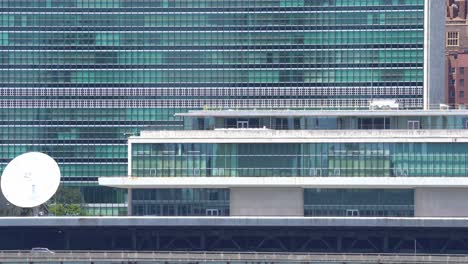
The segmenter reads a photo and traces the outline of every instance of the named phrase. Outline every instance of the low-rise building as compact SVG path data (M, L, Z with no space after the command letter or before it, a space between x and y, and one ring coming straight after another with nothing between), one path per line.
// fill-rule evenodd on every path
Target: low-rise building
M184 118L184 130L174 131L148 129L129 139L128 166L128 177L105 177L98 179L101 185L128 189L129 214L135 215L188 216L419 216L468 216L468 178L468 110L404 111L400 110L372 111L278 111L253 110L249 111L195 111L178 115Z

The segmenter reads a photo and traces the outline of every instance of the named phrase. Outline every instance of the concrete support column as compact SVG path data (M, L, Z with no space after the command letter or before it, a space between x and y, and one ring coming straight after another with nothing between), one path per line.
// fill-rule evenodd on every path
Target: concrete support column
M203 250L207 250L206 245L206 237L204 233L202 234L200 234L200 249Z
M388 234L385 234L383 240L383 252L389 252L389 238Z
M444 1L438 0L425 0L424 7L425 16L424 21L424 85L424 108L429 109L437 106L444 101L444 91L445 75L443 74L445 66L444 50L445 50L445 5Z
M137 230L134 228L133 228L130 230L131 234L131 246L132 250L137 250Z
M155 236L155 246L154 250L159 250L161 249L160 240L160 235L158 231L156 231Z
M70 235L68 231L65 231L64 236L65 241L63 242L65 243L64 248L66 250L70 250Z
M416 188L414 192L414 203L415 217L468 217L468 188Z
M132 189L130 188L126 189L128 190L127 195L127 214L128 216L132 216L133 212L131 211L133 211L132 204Z
M338 252L342 252L343 250L343 238L340 234L337 238L337 250Z
M230 188L230 215L233 216L304 216L304 209L303 188L284 188L280 187L274 188L252 188L247 187L243 188Z
M116 248L116 239L115 235L112 235L111 238L111 250L115 250Z

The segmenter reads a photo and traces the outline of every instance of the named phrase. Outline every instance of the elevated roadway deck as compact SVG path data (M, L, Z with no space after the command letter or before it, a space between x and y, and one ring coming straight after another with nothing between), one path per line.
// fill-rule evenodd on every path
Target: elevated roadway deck
M0 227L66 227L113 227L117 226L140 227L175 227L179 226L210 227L306 227L339 227L343 228L348 227L365 227L390 228L394 227L403 228L468 228L468 218L421 218L411 217L407 218L399 217L168 217L146 216L139 216L135 217L0 217Z
M315 218L293 217L20 217L0 218L0 250L28 250L34 247L46 247L53 250L125 250L152 251L205 251L216 252L220 251L239 252L288 252L347 253L375 253L400 254L404 253L433 254L468 254L468 218L329 218L325 217Z

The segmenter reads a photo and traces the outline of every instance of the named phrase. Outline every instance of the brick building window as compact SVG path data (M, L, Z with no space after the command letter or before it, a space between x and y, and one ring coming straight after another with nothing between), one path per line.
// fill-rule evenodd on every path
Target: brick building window
M460 79L459 84L460 87L464 87L464 79Z
M464 98L464 91L461 91L459 92L460 98Z
M464 73L464 67L460 67L459 69L460 75L463 75Z
M454 47L459 46L459 32L447 32L447 39L446 46L449 47Z

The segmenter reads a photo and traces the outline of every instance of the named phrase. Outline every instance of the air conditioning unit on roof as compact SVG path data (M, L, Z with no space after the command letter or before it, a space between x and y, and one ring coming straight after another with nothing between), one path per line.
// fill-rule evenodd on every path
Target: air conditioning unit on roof
M395 110L399 109L399 103L394 99L375 99L370 102L369 107L370 110Z

